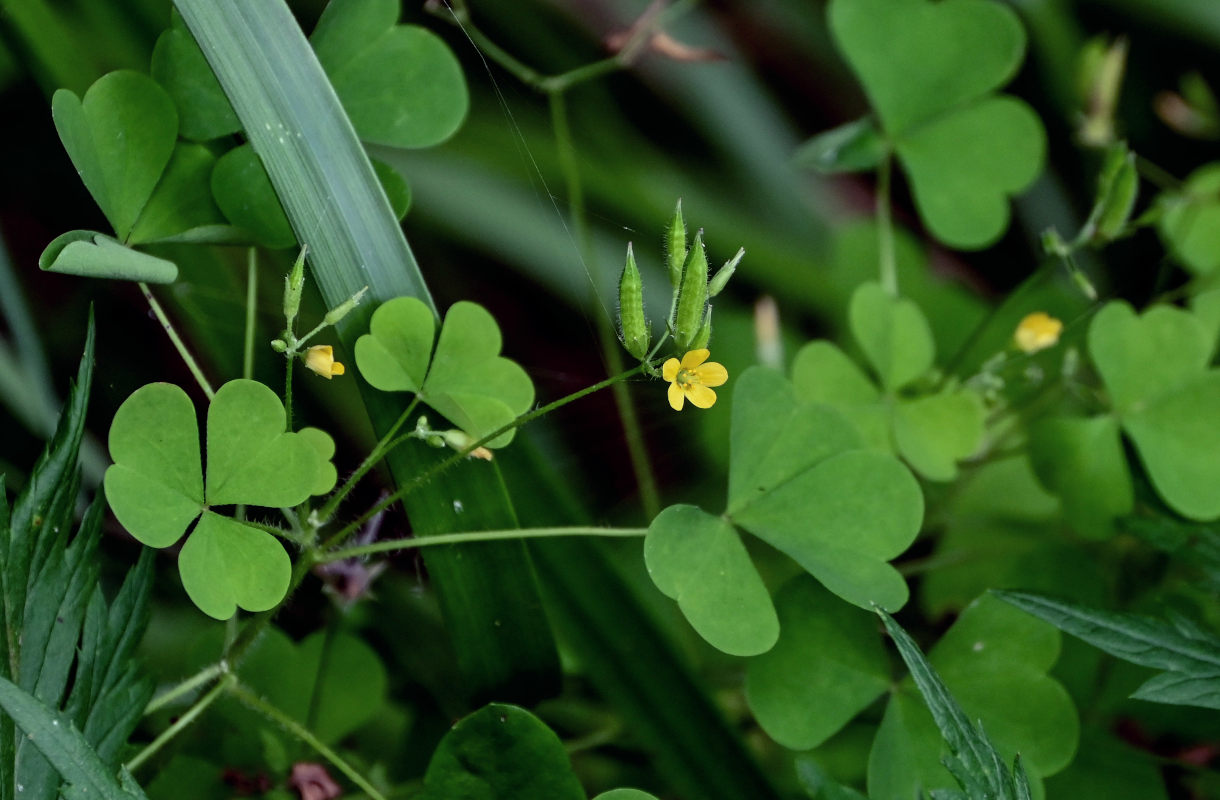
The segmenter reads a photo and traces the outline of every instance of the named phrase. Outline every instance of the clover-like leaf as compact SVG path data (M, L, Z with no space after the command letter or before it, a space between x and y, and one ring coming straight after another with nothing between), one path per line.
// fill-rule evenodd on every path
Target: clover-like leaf
M818 340L807 344L798 351L792 365L792 381L799 399L804 402L826 403L833 406L851 421L869 446L885 452L893 452L890 407L883 400L881 393L855 362L830 341Z
M981 396L970 390L952 390L896 403L893 408L893 427L895 443L900 453L916 472L934 481L948 481L956 478L958 471L955 463L974 454L981 444L984 432L985 415Z
M890 686L890 663L871 613L842 603L810 578L803 575L790 581L777 594L775 604L779 615L781 636L773 649L750 660L747 675L747 693L749 705L760 725L775 741L792 750L808 750L821 744L881 695Z
M263 611L274 607L285 596L291 576L291 562L282 545L267 533L211 511L205 512L179 553L179 567L184 589L199 609L215 619L224 620L232 617L238 606L252 612Z
M424 147L438 144L454 134L468 110L468 93L459 62L443 40L423 27L397 24L400 8L399 0L333 0L326 7L310 40L359 136L365 141L395 147Z
M1036 625L1007 612L1000 601L986 595L967 608L926 657L970 719L978 721L1007 764L1018 754L1033 783L1064 768L1070 762L1079 738L1079 721L1073 704L1064 687L1046 674L1058 657L1060 636L1050 625ZM908 679L896 690L887 708L869 760L868 795L876 800L907 800L921 790L955 787L955 781L942 764L943 739L928 709Z
M494 318L483 307L471 302L457 302L447 312L434 353L430 350L436 324L425 304L412 298L398 298L385 303L374 314L369 333L358 339L355 352L360 373L376 388L386 391L413 391L430 406L477 440L497 430L528 410L534 401L534 387L525 371L516 363L500 355L502 338ZM488 447L503 447L511 441L515 432L511 430L488 443Z
M134 392L117 410L108 438L113 463L104 477L107 496L116 517L135 538L154 548L174 545L194 519L203 515L183 547L178 564L185 589L202 611L221 620L230 617L237 606L256 612L274 606L287 590L290 562L281 544L265 531L217 514L208 508L237 503L268 506L291 506L302 502L327 479L332 486L334 471L326 462L334 446L327 435L286 433L284 408L270 388L249 379L228 382L216 392L208 411L206 481L202 470L198 426L192 401L178 386L152 383Z
M300 430L296 433L311 445L321 460L316 478L310 493L315 496L329 493L334 487L337 482L337 471L332 461L336 449L334 441L330 435L318 428L309 427Z
M893 148L908 174L921 217L936 236L950 245L966 248L984 247L1005 231L1009 215L1006 196L1023 190L1039 174L1045 151L1045 134L1035 113L1024 103L1008 96L989 96L1013 76L1024 54L1025 36L1015 13L1001 5L983 0L833 0L829 7L829 26L842 52L861 81Z
M153 50L150 69L153 78L162 85L173 99L179 114L181 135L187 139L200 142L211 140L241 131L241 123L201 50L176 13L173 26L160 35Z
M1042 484L1062 499L1064 516L1075 531L1086 537L1103 538L1114 534L1113 519L1131 512L1134 505L1134 488L1122 446L1118 421L1112 415L1086 419L1053 418L1040 421L1031 428L1029 448L1031 462Z
M653 520L645 540L644 557L651 578L662 592L677 601L682 612L697 632L713 646L732 655L754 655L765 652L774 645L779 634L779 622L769 594L738 535L729 522L689 505L676 505L665 509Z
M850 302L849 319L853 335L865 353L885 388L892 391L902 388L926 372L933 364L935 347L930 328L921 310L909 299L894 297L876 283L864 283L854 293Z
M1211 274L1220 264L1220 163L1212 163L1195 170L1186 180L1180 190L1161 196L1160 203L1163 212L1159 220L1159 230L1162 238L1175 259L1196 275Z
M194 229L224 226L225 220L213 199L210 182L216 159L209 149L202 145L185 142L177 146L162 177L131 232L129 241L134 244L171 240ZM237 238L234 232L228 232L229 239Z
M791 384L773 371L752 368L741 376L734 391L728 516L737 524L793 558L834 593L861 607L901 608L908 596L905 580L886 562L904 551L913 542L922 522L923 498L917 481L901 463L889 455L859 448L859 439L842 417L827 406L797 404Z
M1175 510L1191 519L1208 520L1220 517L1220 495L1214 489L1220 482L1220 464L1213 455L1220 450L1220 430L1211 421L1220 398L1220 370L1207 368L1214 345L1203 323L1190 312L1162 305L1139 316L1124 302L1112 302L1099 312L1090 327L1088 341L1090 354L1108 389L1123 428L1132 441L1159 495Z
M109 73L96 81L81 99L69 90L59 89L52 98L52 113L57 130L68 154L90 193L110 222L120 240L126 240L157 184L174 150L178 131L178 117L172 100L155 81L137 72L123 70Z
M295 235L267 173L251 145L243 144L227 152L218 159L211 175L211 190L216 203L229 222L249 233L258 244L274 249L288 248L296 243Z

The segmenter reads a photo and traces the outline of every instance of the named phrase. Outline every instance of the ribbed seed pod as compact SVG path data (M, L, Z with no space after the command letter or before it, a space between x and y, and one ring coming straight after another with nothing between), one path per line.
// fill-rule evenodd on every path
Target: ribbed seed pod
M709 283L709 298L715 297L723 290L734 273L737 266L745 254L744 248L739 248L736 254L719 269L712 278Z
M690 349L699 349L707 347L711 336L711 329L712 305L709 303L707 307L703 323L700 328L692 344Z
M698 231L683 269L681 285L679 291L674 326L674 340L677 348L681 353L692 349L704 320L708 297L708 267L702 239L702 231Z
M635 261L631 244L629 242L625 264L619 283L618 312L620 337L624 346L631 355L641 360L647 356L650 339L650 334L645 316L642 292L642 281Z
M683 266L687 258L686 231L684 219L682 214L681 199L679 199L673 216L665 232L664 245L671 285L675 290L679 289L681 283Z

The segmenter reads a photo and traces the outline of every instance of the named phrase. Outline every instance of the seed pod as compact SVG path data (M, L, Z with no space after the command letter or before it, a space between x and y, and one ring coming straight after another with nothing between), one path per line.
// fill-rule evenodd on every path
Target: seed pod
M363 296L368 290L368 286L365 286L338 306L329 310L324 318L324 324L329 325L334 325L340 321L358 305Z
M709 302L707 307L703 323L700 328L690 349L701 349L707 347L711 336L711 328L712 306Z
M734 273L745 253L744 248L739 248L736 254L720 268L710 281L708 291L709 297L715 297L723 290Z
M708 267L700 230L696 236L683 269L682 281L678 296L674 328L674 342L681 353L690 350L703 324L708 296Z
M686 229L681 206L681 198L677 202L674 214L665 232L664 248L666 255L669 274L672 287L677 291L681 283L683 266L687 258Z
M291 269L289 274L285 279L285 286L283 302L283 309L286 322L286 330L290 330L299 310L303 290L304 276L304 262L307 252L307 246L302 245L300 252Z
M629 242L625 265L620 279L618 304L619 328L620 339L629 353L636 358L642 360L647 356L650 339L650 335L645 316L642 292L642 281L634 258L631 244Z

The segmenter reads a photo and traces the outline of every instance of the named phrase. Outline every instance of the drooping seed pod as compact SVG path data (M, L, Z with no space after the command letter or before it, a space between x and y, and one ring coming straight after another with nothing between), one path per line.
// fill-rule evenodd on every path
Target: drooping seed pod
M624 346L631 355L641 360L647 356L650 340L650 334L645 315L642 291L642 281L635 261L631 244L629 242L625 264L619 283L618 316L620 338Z
M682 213L681 198L677 202L674 214L666 230L664 240L664 246L671 285L677 291L681 284L683 266L687 260L686 229Z
M708 293L710 298L719 295L735 272L737 266L742 259L745 253L744 247L739 249L734 257L725 263L715 274L709 283Z
M700 230L696 235L683 268L682 282L678 292L677 306L674 324L674 342L679 351L684 352L691 349L703 324L708 297L708 267Z

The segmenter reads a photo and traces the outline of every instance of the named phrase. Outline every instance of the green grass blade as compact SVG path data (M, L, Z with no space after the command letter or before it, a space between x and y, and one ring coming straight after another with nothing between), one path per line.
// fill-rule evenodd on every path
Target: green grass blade
M325 301L333 307L367 284L375 302L409 294L432 303L419 269L363 150L308 43L282 0L176 0L175 4L202 49L264 163L298 238L310 244L310 264ZM533 571L523 544L511 543L460 550L435 548L425 555L470 694L476 699L511 699L524 703L552 690L558 679L558 657L543 614ZM512 506L494 471L463 464L407 498L407 509L416 535L517 525ZM400 447L387 459L395 480L402 484L442 456L417 447ZM383 433L400 414L400 400L366 389L364 400L375 429ZM373 303L366 303L340 323L340 338L349 350L366 327Z

